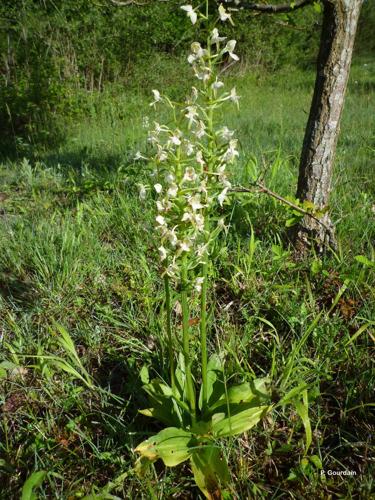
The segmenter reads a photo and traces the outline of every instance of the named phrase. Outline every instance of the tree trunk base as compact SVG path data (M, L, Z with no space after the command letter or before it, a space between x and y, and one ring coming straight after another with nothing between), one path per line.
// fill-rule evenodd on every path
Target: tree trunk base
M320 256L330 250L336 250L337 248L334 225L328 215L325 215L321 220L322 224L312 218L306 217L297 225L292 227L289 233L289 237L294 249L294 255L297 260L304 258L310 251L315 250Z

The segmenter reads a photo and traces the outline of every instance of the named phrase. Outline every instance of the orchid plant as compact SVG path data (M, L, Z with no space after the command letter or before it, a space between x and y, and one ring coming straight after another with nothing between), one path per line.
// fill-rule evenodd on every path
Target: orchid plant
M221 438L240 434L253 428L272 407L267 379L258 379L230 387L226 385L222 356L215 354L208 359L207 346L207 296L214 244L219 234L229 229L224 218L217 216L231 189L229 166L239 157L238 142L233 132L219 122L217 116L220 109L229 103L238 107L239 99L235 87L226 92L221 76L223 62L229 60L235 64L239 59L235 52L236 41L220 36L218 25L222 22L232 22L230 13L220 4L215 20L210 18L207 0L203 11L190 5L181 6L193 24L201 23L207 36L203 46L198 42L192 43L188 61L198 82L184 103L175 102L154 89L152 107L163 105L169 108L172 118L168 126L155 123L147 139L154 154L149 158L138 153L137 158L146 158L152 169L152 181L149 186L140 185L140 198L152 190L156 199L156 230L160 243L158 248L165 289L166 331L169 356L170 382L159 379L149 380L148 371L143 369L141 375L151 406L140 413L157 419L168 427L139 445L135 451L141 455L136 465L141 474L149 464L161 458L166 466L175 466L189 459L196 483L207 498L221 498L222 489L229 479L228 467L218 442ZM197 303L200 309L198 323L200 338L198 368L193 367L194 356L191 311ZM182 329L172 321L172 307L178 297L182 320Z

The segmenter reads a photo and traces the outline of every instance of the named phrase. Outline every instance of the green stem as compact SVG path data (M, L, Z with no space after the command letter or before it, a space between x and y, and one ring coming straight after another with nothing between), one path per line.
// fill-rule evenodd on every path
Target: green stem
M170 290L170 286L169 279L168 275L165 275L164 278L165 296L166 302L166 325L168 344L169 361L170 369L170 374L171 382L173 393L175 393L176 384L175 381L175 369L173 351L172 335L171 318L171 307Z
M208 264L206 261L202 266L202 276L204 279L202 286L201 295L201 307L200 326L201 348L202 390L202 412L205 413L207 406L207 387L208 383L207 376L207 332L206 328L207 322L207 286Z
M185 363L186 387L187 398L191 409L193 424L195 420L196 405L195 402L195 394L191 370L191 366L192 362L190 352L190 343L189 320L189 311L187 291L188 282L188 278L186 256L182 259L181 278L181 296L182 318L183 340L183 351Z

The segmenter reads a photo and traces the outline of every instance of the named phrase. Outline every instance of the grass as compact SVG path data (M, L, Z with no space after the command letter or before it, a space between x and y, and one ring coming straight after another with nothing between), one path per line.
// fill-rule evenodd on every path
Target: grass
M144 116L155 119L144 95L134 91L113 97L109 95L91 97L90 111L83 122L73 124L62 146L35 159L4 160L1 166L0 265L1 336L3 364L0 370L1 426L1 498L19 498L23 484L34 470L49 472L38 490L39 498L79 498L102 491L102 498L200 498L185 467L166 471L157 462L153 473L140 481L132 471L135 446L157 427L136 412L147 405L138 374L143 365L162 376L168 373L161 316L162 284L158 277L152 205L139 202L137 184L143 177L142 168L131 160L136 150L145 148ZM338 253L321 257L314 255L296 264L283 238L288 212L272 200L259 195L244 196L223 209L231 216L232 231L221 241L215 286L209 293L209 335L211 350L220 349L226 356L227 377L238 380L271 374L276 398L304 379L308 381L313 442L308 461L304 460L304 427L291 408L281 409L244 438L227 441L223 451L228 456L233 477L232 498L369 498L373 489L373 441L372 399L375 383L372 358L375 318L375 271L354 258L361 254L374 261L375 224L373 163L375 158L374 107L375 62L359 60L353 68L338 148L331 206L339 241ZM268 186L285 195L294 195L299 154L314 75L289 69L272 76L241 74L232 77L242 98L240 111L224 117L225 122L238 130L243 153L233 177L244 185L253 173L262 173ZM319 460L325 470L354 470L356 476L321 476ZM63 325L75 344L64 343L58 325Z

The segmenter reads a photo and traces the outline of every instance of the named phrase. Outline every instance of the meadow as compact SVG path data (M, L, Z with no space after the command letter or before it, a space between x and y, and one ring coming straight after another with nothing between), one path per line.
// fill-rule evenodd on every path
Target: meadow
M33 147L18 143L17 157L3 160L0 166L0 319L2 355L0 366L0 399L2 407L0 455L1 499L18 499L23 486L34 471L47 471L39 477L38 498L72 499L77 498L201 498L185 465L166 470L158 461L150 473L140 480L134 472L134 447L159 427L137 411L147 406L139 373L143 366L162 377L168 374L161 309L164 298L153 231L155 212L153 202L139 200L138 184L145 180L144 163L134 161L135 152L146 149L147 123L160 118L149 105L152 88L164 88L178 97L189 84L182 76L149 72L139 89L108 89L86 97L86 118L66 124L65 140L59 147L34 154ZM304 426L293 408L279 408L241 438L227 438L222 446L233 476L226 498L370 498L374 490L373 420L375 304L375 61L362 58L354 61L345 107L337 154L331 208L337 231L338 249L322 256L311 253L307 259L295 260L286 238L289 211L280 203L260 193L240 195L221 209L230 221L231 230L220 237L220 251L216 254L214 284L209 291L208 347L225 355L227 377L239 381L271 374L273 398L280 397L279 387L288 366L288 388L298 385L302 379L308 382L312 444L307 456L304 452ZM226 112L225 123L235 129L240 142L240 158L233 168L233 183L245 186L259 175L267 186L285 197L295 194L299 155L314 81L314 73L289 67L272 74L243 67L229 77L241 98L241 109ZM322 475L320 470L355 471L351 476Z

